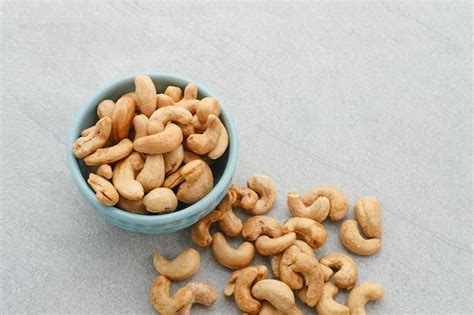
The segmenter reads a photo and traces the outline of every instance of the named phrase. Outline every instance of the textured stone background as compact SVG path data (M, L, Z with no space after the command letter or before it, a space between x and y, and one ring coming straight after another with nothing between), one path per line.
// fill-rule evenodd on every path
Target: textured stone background
M162 237L128 233L105 223L91 211L72 182L65 160L67 130L72 117L87 97L103 85L132 72L167 71L190 77L211 88L231 111L239 127L241 146L236 181L244 183L246 176L257 171L272 175L278 187L278 201L272 215L283 221L287 217L286 194L289 189L304 190L323 183L340 185L352 203L359 195L378 195L383 205L384 231L382 251L371 257L355 257L360 269L360 280L372 279L381 282L387 291L385 299L369 307L370 314L435 314L470 313L473 301L472 174L472 7L468 1L411 2L338 2L254 4L248 3L176 3L92 1L34 2L2 1L1 122L1 261L2 313L152 313L148 300L148 287L156 275L150 257L158 249L171 256L191 245L188 230ZM209 280L221 292L230 272L214 262L209 250L201 250L203 263L199 274L193 278ZM215 314L239 314L232 300L221 296L210 311ZM342 249L336 233L338 224L327 223L330 239L321 253ZM206 313L207 308L195 307L195 313Z

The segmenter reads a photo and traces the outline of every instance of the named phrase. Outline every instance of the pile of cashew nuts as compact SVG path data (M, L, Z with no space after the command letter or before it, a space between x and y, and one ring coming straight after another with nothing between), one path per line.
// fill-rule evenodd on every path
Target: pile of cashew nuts
M358 270L355 262L347 253L333 252L317 258L315 250L324 246L327 239L327 231L322 223L328 218L333 221L343 220L347 215L349 206L344 193L335 187L322 186L312 189L302 196L293 191L288 193L287 203L291 217L283 224L265 214L272 209L276 198L276 189L272 180L266 175L257 174L249 177L246 187L233 184L218 207L191 227L191 239L199 247L211 247L213 255L220 264L234 271L224 289L224 296L233 296L237 306L244 314L302 314L302 310L296 304L295 295L303 303L314 309L319 315L364 315L366 302L382 299L385 290L379 283L368 281L357 284ZM199 281L188 284L177 291L174 295L169 295L170 280L180 281L193 275L199 270L200 255L194 248L189 248L172 260L168 260L158 253L154 257L155 268L161 274L153 282L150 293L150 302L160 314L189 314L193 303L211 305L217 298L217 293L209 284ZM361 197L355 202L354 209L356 220L346 220L340 226L339 236L342 244L351 253L366 256L376 253L381 247L382 223L380 205L376 197ZM256 253L269 257L273 279L269 278L268 268L264 265L250 265ZM339 303L334 299L340 290L349 290L346 304ZM245 240L236 248L229 245L227 237L240 236ZM237 209L245 210L249 216L244 222L233 212ZM215 222L221 231L211 234L210 229Z
M178 86L168 86L163 94L157 94L156 87L149 76L135 76L135 90L120 97L117 101L105 100L97 105L97 115L99 119L95 125L82 131L79 138L74 142L72 150L75 156L92 169L87 182L96 193L99 202L108 206L117 206L123 210L139 214L175 212L179 201L189 205L203 198L213 187L214 179L210 165L226 151L229 142L227 130L219 118L221 111L219 103L214 97L208 97L198 100L198 90L194 84L188 84L183 92Z

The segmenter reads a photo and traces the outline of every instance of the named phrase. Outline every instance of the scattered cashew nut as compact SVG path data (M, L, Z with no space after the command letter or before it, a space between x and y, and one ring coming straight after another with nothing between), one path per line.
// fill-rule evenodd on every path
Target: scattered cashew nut
M367 238L381 238L382 234L382 223L380 205L379 201L376 197L372 197L366 196L367 197L362 197L357 200L354 206L354 210L357 220L360 225L362 230Z
M302 241L296 240L294 244L287 248L283 253L279 261L272 262L275 266L275 270L277 265L279 266L278 277L289 286L293 289L297 290L303 288L304 280L301 275L294 271L294 258L298 253L303 253L315 258L315 254L313 250L307 243Z
M293 270L299 273L303 276L305 283L306 287L305 294L305 304L314 307L319 299L322 293L324 282L324 275L319 263L316 258L304 253L297 253L293 258Z
M255 246L259 254L266 256L274 255L280 253L290 246L293 245L296 239L296 234L292 232L276 238L271 238L266 235L259 236L255 244Z
M218 232L213 235L212 246L212 250L213 254L217 261L226 267L233 269L240 269L245 267L249 265L255 255L255 248L253 244L249 242L244 242L240 245L238 249L231 247L227 242L224 235Z
M202 281L196 281L186 284L185 288L189 290L193 293L193 298L192 302L182 307L177 313L177 315L190 315L191 313L192 304L200 304L208 306L212 305L217 299L217 294L213 287L207 283Z
M330 203L329 217L333 221L337 221L342 219L346 216L348 209L348 203L346 197L342 191L335 187L325 186L320 186L322 187L317 187L311 190L304 195L302 199L303 203L307 206L312 204L319 198L324 197L328 199Z
M232 184L229 189L229 190L234 191L236 192L237 196L236 200L233 206L244 209L245 210L249 210L254 208L259 198L256 192L255 192L251 189Z
M295 300L294 295L292 291L288 285L281 281L272 279L264 279L259 281L254 284L251 290L251 294L257 299L263 301L263 300L267 301L275 308L280 311L285 312L289 311L295 307Z
M191 237L194 243L201 247L207 247L211 244L213 239L209 231L211 225L215 222L221 220L224 214L221 212L216 210L212 210L209 214L202 218L196 223L192 226L191 231Z
M349 309L346 305L338 303L334 299L338 292L339 291L337 286L330 282L325 282L323 289L322 294L317 304L316 308L318 315L350 315Z
M342 253L334 252L324 256L320 259L320 263L332 269L337 270L333 277L335 285L340 288L348 289L352 288L355 284L357 280L357 275L358 273L356 264L353 259L349 256Z
M269 211L273 207L276 197L276 188L271 178L265 175L261 174L255 174L248 178L247 186L254 191L259 195L259 199L256 204L254 208L247 211L253 215L260 215L264 214Z
M329 214L330 208L330 203L328 198L324 197L317 198L314 202L307 206L303 203L302 199L298 193L294 191L288 192L287 200L288 208L291 214L296 217L303 217L312 219L319 222L323 222Z
M223 213L222 219L218 221L219 226L226 236L234 236L238 235L241 231L243 225L241 219L234 214L232 207L233 202L235 201L236 195L233 191L227 191L226 195L222 201L221 201L217 207L217 210Z
M351 252L356 254L365 256L374 254L380 250L381 246L381 240L376 238L367 239L363 238L359 231L357 221L353 220L346 220L341 224L339 232L340 239L345 248Z
M172 280L179 281L189 278L195 274L196 274L199 269L200 265L200 256L198 251L192 248L188 248L171 260L169 260L158 252L156 252L153 259L153 263L156 270L161 274Z
M284 225L287 232L294 232L302 236L302 237L310 246L314 248L318 248L323 246L327 240L327 232L323 225L316 221L308 218L298 217L294 217L287 220Z
M349 308L351 315L366 315L365 304L369 301L374 301L383 298L384 294L384 289L379 283L375 282L363 282L352 289L348 295L347 304Z
M244 239L252 241L256 240L260 235L267 235L274 238L282 236L284 233L284 228L282 224L281 224L273 218L268 216L258 215L259 216L254 216L244 221L242 229L242 235Z
M160 274L153 282L150 289L150 301L152 305L156 311L163 315L173 315L186 305L191 304L194 298L194 293L190 290L184 287L179 289L173 296L170 296L170 289L171 281L166 277Z

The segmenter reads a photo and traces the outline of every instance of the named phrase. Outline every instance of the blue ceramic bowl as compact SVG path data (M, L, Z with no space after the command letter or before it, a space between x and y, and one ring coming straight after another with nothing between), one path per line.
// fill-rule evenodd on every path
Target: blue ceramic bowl
M208 194L196 203L168 214L154 215L142 215L130 213L114 207L104 206L97 201L95 193L87 183L88 169L82 160L76 159L72 152L72 146L82 130L95 124L98 119L96 115L96 108L100 101L107 99L117 100L121 95L134 90L134 74L114 82L102 89L90 98L82 107L73 119L68 135L67 158L69 167L74 181L81 193L98 215L113 224L124 229L136 232L157 234L174 232L185 228L193 224L214 209L223 198L230 184L236 168L239 142L236 126L225 106L221 104L222 112L220 117L229 134L229 146L225 154L216 161L211 167L214 175L215 186ZM158 92L162 93L167 86L171 85L183 88L189 83L193 83L197 85L199 93L198 99L209 96L216 96L205 87L191 80L174 75L163 73L150 73L149 75L155 84Z

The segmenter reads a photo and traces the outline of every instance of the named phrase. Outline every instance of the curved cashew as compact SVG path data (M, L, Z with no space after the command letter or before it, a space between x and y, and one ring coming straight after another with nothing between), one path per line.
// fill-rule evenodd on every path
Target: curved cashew
M325 265L320 263L320 266L322 270L324 277L325 282L326 282L332 277L333 273L334 273L332 269Z
M78 138L73 144L73 148L72 149L73 153L76 157L81 159L95 152L99 148L103 147L106 143L111 133L112 125L112 119L107 116L100 119L86 136Z
M290 246L293 245L296 239L296 234L292 232L276 238L271 238L265 235L259 236L255 244L255 246L259 254L266 256L274 255L280 253Z
M220 120L219 122L221 126L221 132L216 145L208 154L208 156L211 160L215 160L222 156L225 152L228 146L229 142L228 132L227 131L225 127Z
M181 144L183 137L181 130L178 126L172 123L168 123L163 131L156 134L146 136L136 139L133 143L133 147L136 151L147 154L161 154L169 152L173 150Z
M222 219L223 213L216 210L212 210L209 214L202 218L192 226L191 231L191 237L194 243L201 247L207 247L211 244L213 239L209 232L209 229L212 224Z
M185 179L181 172L184 166L182 167L181 167L173 173L167 176L166 177L162 185L164 187L168 188L173 189L185 181Z
M329 198L330 205L329 216L332 221L337 221L342 219L346 216L348 209L348 203L343 192L335 187L322 186L313 189L305 194L302 199L303 203L308 206L312 204L316 200L321 197Z
M172 315L174 314L186 305L191 304L194 298L193 292L185 287L181 288L172 296L170 296L170 289L171 281L163 275L159 275L154 281L151 286L150 291L150 301L152 305L156 311L163 315Z
M199 120L196 114L192 116L191 124L192 124L195 131L195 132L192 133L200 133L204 132L207 127L207 120L206 120L203 122L199 121Z
M80 132L80 137L85 137L93 130L95 126L91 126L91 127L85 129Z
M174 106L168 106L157 109L152 115L151 114L148 124L147 130L148 134L155 134L160 132L164 129L166 124L171 121L176 122L180 124L187 124L191 122L192 116L190 112L182 108Z
M212 171L206 163L200 160L196 160L188 163L181 169L181 174L186 181L180 185L176 194L179 200L185 203L193 203L199 200L207 194L212 188L214 183Z
M357 221L353 220L345 220L340 227L339 234L341 242L347 250L353 253L364 256L371 255L379 251L381 247L381 240L376 238L368 239L364 239L359 232L358 225Z
M137 101L135 92L129 92L125 94L120 97L127 97L132 98L136 103Z
M122 197L120 197L118 204L117 202L117 207L125 211L137 214L148 214L150 213L146 211L146 207L143 203L143 199L135 200L129 200Z
M280 262L282 257L282 253L278 253L280 254L273 255L271 258L271 268L273 275L273 276L275 279L279 279L280 277L280 273L279 268L280 270Z
M96 197L99 202L103 204L108 206L112 206L118 203L119 199L118 193L115 187L106 179L91 172L87 181L92 188L96 193Z
M113 175L113 171L111 166L108 164L103 164L98 167L96 172L97 174L98 175L104 178L109 180L111 179Z
M142 185L145 192L148 192L156 188L160 187L163 183L165 176L165 166L164 159L162 154L158 154L154 155L148 154L146 156L144 165L142 169L138 175L137 174L136 180Z
M242 187L234 184L232 184L229 189L233 191L237 194L237 198L233 206L247 210L253 209L255 206L259 198L256 192L255 192L251 189Z
M197 99L198 93L197 86L191 83L185 87L183 98L178 102L174 103L175 106L178 106L183 108L187 110L193 114L196 112L196 107L199 102Z
M228 244L223 233L218 232L213 235L212 246L212 250L213 254L217 261L226 267L233 269L240 269L245 267L249 265L255 255L255 248L253 244L249 242L244 242L240 245L238 249L235 249Z
M209 115L212 114L218 116L221 114L221 109L218 100L213 97L208 97L204 98L197 104L196 109L196 113L197 117L200 122L204 123L206 122Z
M260 198L257 202L254 208L247 211L253 215L260 215L264 214L269 211L273 207L276 197L276 188L271 178L265 175L259 174L255 174L248 178L247 186L258 194Z
M242 223L241 219L234 214L232 207L232 205L235 200L236 196L234 192L228 191L224 198L217 207L217 210L223 213L222 219L218 222L219 226L226 236L236 236L241 232L242 228Z
M135 93L138 106L140 113L150 117L156 108L156 88L153 82L149 76L144 75L140 75L135 77L134 81L135 85Z
M261 307L261 303L253 297L250 291L253 283L267 277L267 267L263 265L258 265L256 266L250 266L233 272L224 289L224 295L229 296L234 295L235 303L242 312L253 314L258 312Z
M177 102L181 100L182 98L182 93L183 95L181 88L176 86L168 86L165 90L164 94L170 97L173 102Z
M312 203L308 207L304 204L301 197L297 192L292 191L288 193L287 201L288 207L291 214L296 217L303 217L312 219L319 222L323 222L329 214L330 206L329 198L323 197L318 198Z
M157 94L156 97L156 104L158 109L164 107L169 106L173 106L174 104L173 100L168 95L164 94Z
M177 124L180 128L183 134L184 139L186 139L191 135L197 133L195 128L194 127L192 123L187 123L189 124Z
M166 153L163 155L164 159L165 171L166 174L170 174L173 173L178 170L182 163L184 158L184 150L182 145L179 145L177 148L171 151Z
M107 116L111 118L112 118L113 113L115 105L115 104L116 103L111 100L104 100L98 104L96 112L98 117L100 119Z
M133 120L133 125L135 133L134 141L140 138L148 135L147 130L148 123L148 119L146 115L140 114L141 115L136 115Z
M379 283L375 282L365 282L356 286L349 294L347 301L347 306L349 307L351 315L365 315L365 304L369 301L373 301L381 299L384 295L384 289Z
M186 143L189 149L190 150L198 154L205 154L213 150L216 146L222 131L222 124L217 116L211 114L208 117L206 130L201 134L192 134L186 139Z
M196 274L199 269L200 265L200 256L198 251L192 248L188 248L171 260L169 260L158 252L156 252L153 258L153 263L156 270L161 274L167 277L172 280L180 281L189 278L195 274Z
M303 253L315 258L315 254L312 248L306 243L302 241L296 240L294 244L286 249L283 253L280 259L279 264L276 260L274 263L279 265L279 270L278 274L280 279L293 289L301 289L304 284L304 279L299 274L294 271L294 258L298 253Z
M353 259L349 256L345 254L341 253L334 252L326 255L321 258L320 261L321 264L338 271L334 275L334 282L337 287L347 289L352 288L355 284L357 280L357 267Z
M193 299L191 303L186 305L177 312L177 315L190 315L191 313L192 304L196 303L208 306L212 305L217 299L217 294L213 287L207 283L202 281L196 281L186 284L185 288L189 290L193 293Z
M242 231L242 235L244 239L253 241L257 239L261 235L267 235L274 238L282 236L284 233L284 227L277 221L273 218L267 216L259 215L248 218L243 224Z
M323 225L311 219L300 217L294 217L287 220L284 225L287 232L294 232L302 236L302 237L310 246L314 248L318 248L324 245L327 239L327 232Z
M128 97L121 97L116 103L113 111L112 118L112 127L111 138L115 141L119 141L123 139L128 137L131 126L135 115L136 103L132 98Z
M259 300L265 300L269 302L275 308L280 311L285 312L295 307L295 301L293 292L287 284L281 281L272 279L263 279L254 284L251 290L252 295Z
M143 198L143 202L148 212L157 213L172 212L176 210L178 202L175 194L171 189L165 188L159 187L161 188L156 188L152 190Z
M89 166L95 166L103 164L112 163L122 159L126 157L131 153L133 149L133 145L131 141L127 138L121 140L118 144L110 147L97 149L94 153L84 158L85 164Z
M316 258L303 253L299 253L294 256L293 261L293 270L303 275L304 280L307 287L305 289L305 299L304 303L314 308L322 293L324 282L324 275L319 263Z
M377 198L368 196L366 197L362 197L358 199L354 206L354 211L357 219L366 237L371 238L381 238L382 234L382 222L381 215L380 204Z
M140 200L144 195L144 190L142 186L135 178L136 173L143 168L143 162L142 158L138 152L134 152L125 159L118 162L114 168L112 180L113 184L122 197L129 200Z
M302 315L303 313L295 304L295 307L291 309L284 312L280 311L273 307L270 303L266 302L263 302L260 310L258 314L259 315Z
M334 299L334 296L336 296L339 290L334 284L330 282L325 282L323 289L322 294L317 304L316 308L318 315L350 315L349 308L345 305L337 303Z

